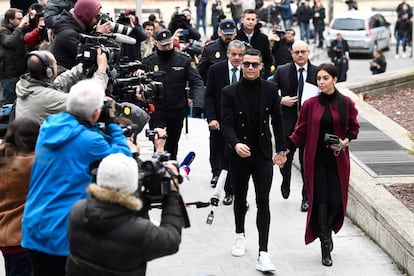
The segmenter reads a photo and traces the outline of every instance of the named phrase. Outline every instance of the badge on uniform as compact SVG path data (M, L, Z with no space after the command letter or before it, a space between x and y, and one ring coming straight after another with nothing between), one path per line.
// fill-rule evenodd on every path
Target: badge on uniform
M159 69L158 65L154 65L153 71L156 72L160 71L159 70Z
M218 50L215 54L215 58L219 59L221 56L220 52Z

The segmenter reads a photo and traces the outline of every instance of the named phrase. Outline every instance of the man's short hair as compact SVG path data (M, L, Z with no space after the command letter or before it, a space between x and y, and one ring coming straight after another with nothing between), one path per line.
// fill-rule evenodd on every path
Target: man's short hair
M257 14L255 10L251 9L246 9L246 11L245 9L243 13L244 15L247 14L256 14L257 17Z
M243 52L243 56L249 55L254 56L259 56L260 60L261 63L262 61L262 55L260 51L254 48L248 48Z
M147 21L143 23L143 27L144 29L148 26L152 26L154 28L155 27L153 22L149 21Z
M3 25L7 25L9 24L9 20L11 19L15 19L15 16L17 12L23 13L23 11L19 9L15 8L11 8L9 9L5 12L3 21Z
M95 80L91 79L82 80L77 83L71 87L66 103L66 110L70 113L76 116L81 119L86 119L90 117L95 111L103 106L105 96L105 92L101 84Z
M229 44L227 48L227 52L229 52L231 48L242 48L243 50L244 51L246 47L244 42L236 39L237 40L232 40Z

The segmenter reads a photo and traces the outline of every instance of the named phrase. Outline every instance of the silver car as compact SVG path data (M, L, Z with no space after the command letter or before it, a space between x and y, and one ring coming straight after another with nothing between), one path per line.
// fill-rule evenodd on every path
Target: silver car
M327 47L330 47L332 39L333 41L338 33L340 33L344 39L348 40L349 50L350 53L368 54L371 58L376 49L385 50L389 50L391 41L391 37L390 24L380 13L372 12L356 11L352 10L335 17L332 20L329 27L325 32Z

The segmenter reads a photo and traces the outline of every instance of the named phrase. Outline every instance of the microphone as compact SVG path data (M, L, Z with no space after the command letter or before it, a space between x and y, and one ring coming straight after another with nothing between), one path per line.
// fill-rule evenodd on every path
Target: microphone
M136 44L136 39L133 38L129 36L118 33L113 33L111 36L116 42L128 44Z
M131 136L133 133L137 133L139 129L138 125L134 124L130 124L132 125L124 126L122 128L123 134L126 136Z
M180 174L188 180L189 180L189 174L191 170L190 169L190 165L194 159L195 158L195 154L192 150L191 152L189 152L179 166Z
M213 206L218 206L218 203L220 199L222 191L224 190L224 186L227 178L228 172L227 170L222 169L219 176L211 201Z
M184 166L185 165L190 166L193 161L195 157L195 153L192 151L191 150L183 160L180 165L180 167Z

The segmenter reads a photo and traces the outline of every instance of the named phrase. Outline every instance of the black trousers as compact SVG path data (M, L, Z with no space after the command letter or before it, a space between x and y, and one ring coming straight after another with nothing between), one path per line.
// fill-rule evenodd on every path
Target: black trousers
M273 175L273 167L272 160L259 157L241 158L237 156L233 156L230 160L230 170L234 193L234 213L235 217L236 233L245 233L245 228L246 204L246 200L248 189L248 183L251 175L253 180L255 190L257 210L256 219L256 224L259 235L259 251L267 251L270 222L269 195L271 187Z
M291 172L293 161L294 155L296 151L296 150L297 149L293 150L287 154L287 160L283 168L280 169L281 174L283 178L282 182L282 186L283 185L290 187L291 179ZM306 200L308 199L305 182L304 172L303 159L304 151L304 147L302 146L300 147L299 148L299 157L301 176L303 185L302 186L302 200Z
M213 176L219 176L222 169L228 170L228 174L226 180L224 188L226 195L233 195L233 190L230 178L231 178L231 174L229 170L229 166L228 161L224 154L225 144L224 138L220 130L210 130L210 140L209 138L210 146L210 155L209 159Z
M29 250L30 256L32 262L33 276L65 276L66 272L65 271L67 256L60 256L52 255L45 253L39 251Z
M178 109L169 111L161 110L157 110L152 114L150 119L149 124L150 129L158 128L162 128L166 127L168 137L165 145L165 149L170 155L171 160L177 160L178 145L182 130L183 126L183 122L186 112L185 108L182 109Z

